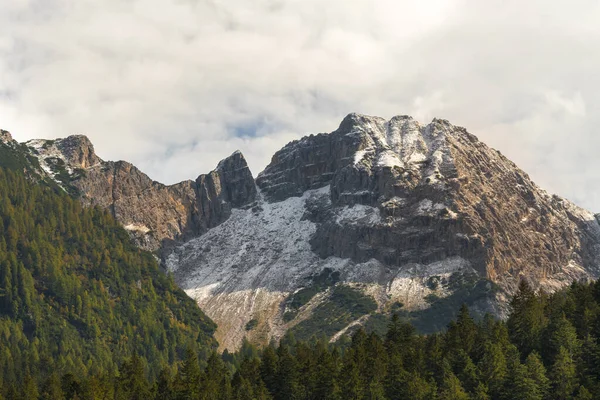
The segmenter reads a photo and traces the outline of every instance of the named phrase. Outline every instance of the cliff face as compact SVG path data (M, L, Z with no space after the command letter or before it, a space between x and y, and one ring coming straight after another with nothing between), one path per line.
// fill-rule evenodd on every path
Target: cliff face
M576 280L598 277L600 226L592 214L537 187L516 165L463 129L440 119L424 126L406 115L389 120L352 114L331 134L312 135L291 143L275 154L270 164L256 179L261 195L257 208L237 212L221 225L175 250L167 263L178 281L220 325L218 336L223 345L234 348L244 336L264 342L290 329L301 331L307 325L325 330L311 319L323 304L331 301L332 289L320 287L299 310L291 306L290 299L315 287L314 280L326 271L335 271L340 282L376 299L379 312L387 313L399 302L411 318L429 320L419 325L425 330L444 328L448 315L433 323L426 309L454 309L464 300L477 312L491 312L501 316L506 312L507 299L523 277L539 288L552 291ZM258 320L257 327L249 332L243 328L250 320Z
M556 196L551 196L535 185L523 171L499 153L480 142L463 128L454 126L443 120L435 120L425 127L405 115L388 120L351 114L343 121L338 130L328 135L311 136L290 144L276 154L271 163L256 180L267 199L281 200L313 188L330 185L330 199L334 208L359 204L376 208L386 223L369 226L347 226L325 217L312 240L313 248L321 257L336 256L362 261L374 258L388 265L399 266L413 262L431 262L454 256L466 257L478 273L510 289L523 273L540 286L560 285L557 280L576 278L584 272L580 268L596 273L600 227L592 214Z
M88 206L99 206L109 210L132 235L141 247L150 250L160 250L163 246L167 248L176 242L200 235L228 218L232 207L242 207L255 201L256 191L253 178L242 154L237 152L221 162L215 170L206 175L202 175L195 181L186 181L169 186L154 181L130 163L124 161L112 162L103 161L96 155L92 143L84 136L72 136L52 141L36 140L26 143L40 161L41 167L64 187L70 189Z
M127 162L106 162L97 157L89 140L79 135L56 141L30 141L27 145L45 173L88 205L98 205L111 211L145 249L160 250L167 268L174 273L176 281L218 325L217 338L224 348L235 349L244 337L264 344L292 329L299 337L323 333L335 339L359 324L375 327L383 314L400 311L425 332L443 328L463 301L477 313L491 312L502 317L507 310L507 300L522 279L550 292L579 279L597 278L600 274L600 225L594 215L537 187L516 165L460 127L436 119L425 126L405 115L388 120L350 113L333 133L312 135L288 144L274 155L268 167L254 180L241 153L237 152L221 162L213 172L169 187L153 181Z

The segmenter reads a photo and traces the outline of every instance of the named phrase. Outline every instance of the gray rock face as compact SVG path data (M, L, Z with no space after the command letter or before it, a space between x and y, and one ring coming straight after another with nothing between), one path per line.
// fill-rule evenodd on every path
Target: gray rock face
M201 175L196 181L197 195L200 200L200 215L195 224L199 228L195 233L202 233L229 218L232 208L241 208L250 205L255 201L257 193L252 175L243 156L240 152L235 152L229 157L221 161L215 170L205 175Z
M338 130L326 135L311 136L289 144L275 155L271 163L257 179L257 183L268 200L281 200L305 191L329 184L332 206L339 207L360 204L378 208L387 223L370 226L356 225L348 226L331 219L322 221L311 241L313 248L321 257L336 256L361 262L373 258L387 265L399 267L408 263L428 263L455 256L466 258L481 275L498 282L507 289L512 288L523 274L540 285L555 274L563 274L570 263L598 274L597 248L600 226L593 215L556 196L551 196L539 188L515 165L499 153L480 142L463 128L456 127L444 120L435 120L425 127L405 115L389 120L352 114L343 120Z
M67 161L68 165L83 169L93 167L101 163L102 161L95 153L94 147L90 140L85 135L72 135L62 140L58 140L56 144L57 148Z
M309 287L316 276L335 273L337 285L347 285L376 300L379 313L388 313L401 302L406 312L426 313L432 302L444 302L445 310L467 301L476 312L492 312L501 317L506 312L507 300L523 277L536 287L554 291L576 280L600 277L600 226L597 216L537 187L516 165L460 127L438 118L425 126L405 115L388 120L350 113L333 133L312 135L289 144L275 154L269 166L254 180L242 155L237 152L221 162L215 170L194 180L168 186L153 181L128 162L104 162L96 156L90 142L82 135L55 141L34 141L27 143L45 171L65 186L75 188L84 204L106 207L128 229L144 249L161 249L168 269L174 273L177 282L219 326L217 337L223 348L235 349L245 337L262 344L302 325L317 308L329 301L332 288L323 288L297 311L289 309L289 300L299 289ZM364 316L348 324L365 323L369 317ZM254 328L250 333L244 328L252 319Z
M235 348L246 334L264 341L294 327L303 317L286 322L282 317L286 309L285 299L327 268L339 272L343 284L358 286L376 298L382 313L399 300L411 311L427 309L425 298L430 295L446 299L461 291L448 284L456 275L475 274L488 290L470 303L476 310L504 315L508 299L522 278L528 279L534 286L552 291L579 279L597 278L600 272L600 226L594 215L537 187L524 172L498 152L488 147L464 129L438 119L425 126L405 115L388 120L352 114L344 119L338 129L330 134L312 135L291 143L275 154L271 163L256 179L263 198L254 210L236 213L221 225L175 251L168 263L177 280L221 327L218 333L220 341L226 347ZM240 328L252 318L259 321L256 333L249 334Z
M220 163L217 169L206 175L202 175L195 181L186 181L170 186L164 185L152 180L133 165L124 161L113 162L101 160L95 153L93 146L87 137L79 135L53 141L35 140L27 143L38 158L43 168L56 176L57 159L71 177L67 183L61 182L75 189L82 202L89 206L99 206L109 210L124 226L132 235L141 247L150 250L158 250L164 247L168 248L174 243L200 235L228 218L232 207L242 207L255 201L256 188L250 171L242 154L237 152Z
M14 141L11 135L8 131L0 129L0 142L6 143Z

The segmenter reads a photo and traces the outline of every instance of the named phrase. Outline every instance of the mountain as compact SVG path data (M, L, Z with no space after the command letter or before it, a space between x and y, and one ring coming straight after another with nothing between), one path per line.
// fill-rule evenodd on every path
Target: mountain
M238 151L221 162L215 171L201 176L195 181L187 181L171 186L167 186L154 181L131 164L124 161L105 162L96 155L92 144L87 137L78 135L58 140L33 140L26 143L30 153L38 159L42 169L67 190L77 195L86 206L96 205L106 209L130 231L139 245L144 249L153 250L168 246L175 238L180 240L200 235L228 218L233 207L241 207L254 201L256 194L254 182L243 156Z
M0 380L5 387L54 373L80 376L112 374L133 354L138 354L147 365L150 376L157 376L162 366L173 365L182 359L188 349L202 353L205 358L218 346L214 338L215 325L197 306L160 268L152 254L135 247L125 230L106 211L96 207L88 209L56 188L34 182L23 174L20 166L16 171L0 166L0 350Z
M147 249L159 249L166 268L174 274L175 280L218 325L216 337L223 348L237 348L244 337L263 344L291 330L300 338L323 334L334 340L360 325L377 330L382 326L382 315L400 311L423 332L443 329L465 301L477 315L489 312L501 317L507 315L507 300L523 278L536 288L553 291L575 280L586 280L600 276L600 225L593 214L537 187L516 165L465 130L439 118L424 126L408 116L398 116L389 120L350 113L335 132L308 136L289 144L274 155L269 166L254 180L240 152L233 154L208 175L169 187L154 182L130 164L103 162L94 155L88 140L79 136L56 141L28 141L29 152L52 177L77 193L85 204L105 206ZM67 175L54 165L61 165L63 161Z

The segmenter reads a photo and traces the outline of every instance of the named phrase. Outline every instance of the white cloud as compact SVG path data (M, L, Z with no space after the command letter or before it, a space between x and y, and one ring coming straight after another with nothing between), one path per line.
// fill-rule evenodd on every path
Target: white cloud
M0 0L0 125L21 140L36 137L57 137L84 132L93 140L101 157L131 160L155 179L170 183L210 171L219 160L239 148L245 153L255 174L264 167L275 150L303 134L330 131L351 111L390 117L396 114L411 114L424 121L437 116L463 126L513 159L545 187L600 212L600 158L594 153L600 142L595 128L600 125L600 54L600 7L596 1L509 1L439 0L423 2L404 1L228 0L191 0L95 1L85 0Z

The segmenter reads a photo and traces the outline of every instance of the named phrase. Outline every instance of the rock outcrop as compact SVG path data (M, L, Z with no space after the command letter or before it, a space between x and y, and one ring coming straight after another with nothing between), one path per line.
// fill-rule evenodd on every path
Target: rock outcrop
M38 159L43 169L57 180L63 187L71 189L85 205L106 208L129 231L141 247L152 251L170 247L175 243L200 235L228 218L233 207L242 207L253 203L257 194L252 175L242 154L237 152L221 162L215 170L206 175L200 175L196 181L186 181L169 186L154 181L130 163L123 161L104 161L97 156L91 143L87 137L79 135L51 141L36 140L26 143Z
M0 142L5 143L12 142L13 140L13 139L11 135L8 131L0 129Z
M524 172L498 152L488 147L464 129L438 119L424 126L406 115L387 120L352 113L344 119L337 130L329 134L312 135L291 143L275 154L270 164L256 179L262 198L254 209L237 211L221 225L175 250L167 262L177 280L220 326L217 336L223 345L234 349L245 335L262 342L303 325L308 317L306 310L328 301L328 289L323 289L298 311L290 309L290 300L300 288L310 288L312 279L329 270L339 272L339 281L376 298L380 312L387 312L399 302L413 319L432 306L442 309L456 307L464 300L476 311L505 315L508 297L524 277L536 287L553 291L575 280L597 278L600 272L600 226L594 215L537 187ZM253 319L257 327L249 333L242 328ZM448 316L437 318L443 328Z
M128 162L106 162L97 157L89 140L81 135L54 141L33 141L26 143L46 174L86 204L108 208L145 249L160 250L166 265L180 285L218 325L217 338L223 348L235 349L245 336L261 344L280 337L289 329L301 335L324 333L335 339L360 324L376 327L379 315L401 311L425 332L443 328L464 301L477 313L491 312L501 317L506 314L508 298L523 278L534 286L551 292L574 281L600 277L600 226L597 216L537 187L516 165L463 129L438 118L425 126L405 115L388 120L350 113L333 133L308 136L290 143L276 153L268 167L254 180L241 153L237 152L221 162L215 170L196 179L169 186L155 182ZM359 314L355 302L363 305Z

